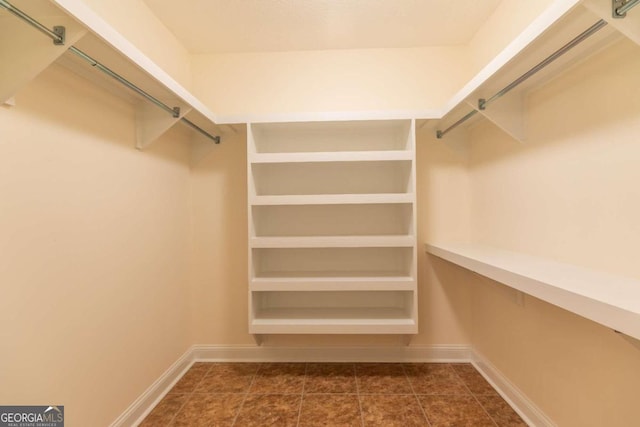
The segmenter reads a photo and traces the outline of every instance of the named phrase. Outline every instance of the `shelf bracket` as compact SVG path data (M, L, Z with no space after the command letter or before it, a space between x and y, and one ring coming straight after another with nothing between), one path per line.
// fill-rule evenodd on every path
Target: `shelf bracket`
M87 31L79 24L67 16L52 16L38 18L43 25L52 26L56 24L54 31L59 35L64 35L64 45L55 41L52 45L50 38L40 33L21 20L12 15L0 16L0 49L2 60L2 69L0 73L0 104L6 103L10 99L22 88L66 52L67 46L75 43L83 37Z
M613 0L611 7L606 1L598 0L585 0L582 4L585 8L589 10L597 16L605 20L614 28L631 40L640 46L640 7L634 10L619 16L612 16L620 5L630 3L621 1ZM620 3L617 7L613 4Z
M182 104L173 108L174 114L170 115L165 111L151 103L143 102L138 107L136 111L136 148L140 150L144 150L169 130L173 126L180 121L180 119L192 109Z
M525 128L524 121L525 115L524 100L524 96L522 92L513 91L506 96L499 98L492 102L490 108L486 108L485 99L481 97L475 102L468 99L467 104L472 108L477 109L479 113L490 121L514 139L520 142L525 142Z

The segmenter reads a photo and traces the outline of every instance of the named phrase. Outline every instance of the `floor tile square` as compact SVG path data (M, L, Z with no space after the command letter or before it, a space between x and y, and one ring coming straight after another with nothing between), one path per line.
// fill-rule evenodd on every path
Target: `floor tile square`
M175 416L190 396L189 394L177 394L167 394L145 418L139 427L144 427L167 426Z
M299 422L299 427L318 427L337 426L346 427L355 426L360 427L362 424L359 406L358 398L356 394L308 394L303 396L302 404Z
M353 364L341 363L311 363L307 365L306 380L304 388L305 393L357 393L355 372L355 368Z
M256 363L216 363L211 366L208 372L195 389L196 393L238 393L247 392L258 370L260 365Z
M449 364L433 363L413 363L404 365L405 371L413 389L416 394L434 395L462 395L469 394L469 390L461 379Z
M362 395L360 401L364 426L367 427L382 426L387 427L403 427L428 426L428 422L418 401L414 395Z
M302 393L305 379L305 373L306 367L304 363L270 363L261 365L256 375L250 388L250 393L269 394L279 394Z
M244 399L245 395L241 394L196 394L191 395L174 419L171 427L193 427L216 426L231 426L239 410Z
M495 427L495 425L483 408L472 395L462 396L457 396L418 396L420 402L432 427Z
M478 395L476 398L499 427L527 427L527 425L521 418L501 396L483 395Z
M207 373L209 370L212 364L206 363L196 362L192 366L178 382L174 386L170 391L170 393L190 393L194 391L197 386Z
M477 370L470 364L452 364L452 366L455 371L474 395L499 395L495 390Z
M247 396L233 427L261 427L266 426L295 427L297 424L300 410L301 396L293 394L283 395L269 395L258 394Z
M411 394L412 392L408 379L401 364L379 363L371 364L367 363L365 364L356 364L356 376L359 393L364 394L376 393L381 394Z

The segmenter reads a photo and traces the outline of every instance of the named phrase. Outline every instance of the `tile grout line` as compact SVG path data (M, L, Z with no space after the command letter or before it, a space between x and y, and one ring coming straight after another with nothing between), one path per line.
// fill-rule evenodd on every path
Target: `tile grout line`
M411 390L416 401L421 410L421 411L427 422L427 425L430 427L432 426L431 422L428 417L426 411L422 405L414 388L412 383L407 374L407 373L404 362L401 365L404 373L410 386Z
M246 390L245 394L244 392L244 397L237 411L231 424L232 427L236 424L238 418L249 395L250 393L251 386L252 386L255 380L263 365L264 364L259 362L258 367L254 373L250 383Z
M299 427L301 415L302 406L304 398L304 392L307 379L308 365L310 364L306 363L305 364L305 370L303 383L302 390L300 394L300 401L298 411L298 415L296 425L296 427Z
M351 366L353 366L353 372L355 380L356 386L356 395L358 402L358 406L360 414L360 423L362 427L366 426L365 425L364 420L364 414L362 409L361 396L358 378L357 371L357 367L358 363L355 363Z
M453 367L454 366L450 365L454 373L461 381L467 389L473 398L480 406L484 412L486 414L496 427L499 427L498 423L497 423L491 415L477 398L475 394L472 391L465 381L458 373ZM473 369L475 370L475 366Z
M169 421L168 426L171 426L180 412L186 405L193 396L197 388L211 370L212 366L210 365L205 372L199 382L195 385L193 389L188 395L188 396L180 407L176 410L174 414ZM173 387L169 391L163 398L163 399L170 393ZM191 369L196 362L194 362L191 366L187 372Z

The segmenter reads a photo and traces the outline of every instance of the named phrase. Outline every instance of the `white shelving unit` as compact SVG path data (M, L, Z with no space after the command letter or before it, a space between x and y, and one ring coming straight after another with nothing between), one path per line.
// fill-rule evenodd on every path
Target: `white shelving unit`
M415 173L415 124L413 120L373 120L367 121L272 123L249 124L248 128L249 234L249 331L254 334L411 334L417 333Z
M519 291L557 306L618 331L636 339L640 339L640 281L541 258L495 248L478 244L426 244L426 251L436 256L504 284Z

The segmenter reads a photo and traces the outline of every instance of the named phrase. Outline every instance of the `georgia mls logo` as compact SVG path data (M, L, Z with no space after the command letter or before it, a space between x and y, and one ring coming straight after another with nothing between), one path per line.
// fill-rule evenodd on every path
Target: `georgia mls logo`
M0 406L0 427L64 427L64 406L59 405L57 406Z

